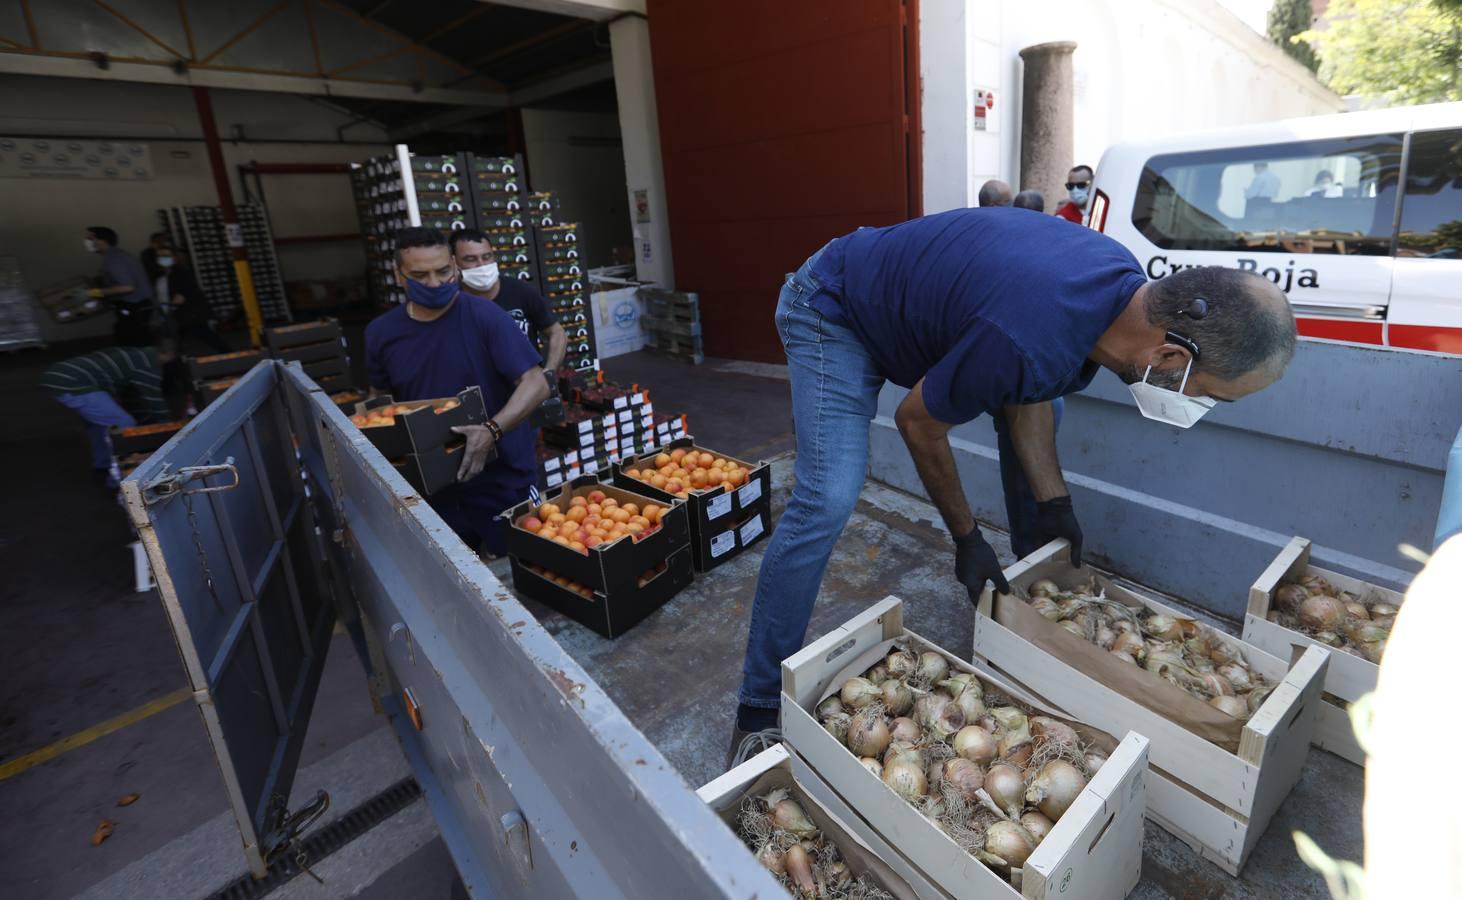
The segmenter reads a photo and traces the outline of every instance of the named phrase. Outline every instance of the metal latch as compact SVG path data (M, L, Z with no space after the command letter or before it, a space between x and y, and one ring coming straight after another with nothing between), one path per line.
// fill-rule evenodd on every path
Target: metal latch
M272 799L269 819L273 820L261 841L263 855L266 865L279 855L294 849L293 859L300 869L308 874L318 882L323 883L323 879L311 870L303 848L296 842L304 830L317 821L329 809L330 797L326 791L320 789L310 801L294 813L288 813L283 798L276 794Z
M158 477L143 484L144 501L149 505L175 495L188 495L232 490L240 484L239 472L234 464L234 458L230 455L224 463L185 467L172 471L172 463L165 463ZM231 482L224 484L208 485L207 478L224 474L231 476ZM184 487L191 481L202 481L202 486Z

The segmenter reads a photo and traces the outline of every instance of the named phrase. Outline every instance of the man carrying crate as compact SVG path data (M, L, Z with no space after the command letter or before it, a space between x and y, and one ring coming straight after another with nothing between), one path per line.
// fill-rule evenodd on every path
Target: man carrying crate
M1296 327L1286 298L1269 280L1237 269L1188 268L1151 283L1131 253L1110 237L1056 218L999 207L955 210L884 228L865 228L831 242L786 280L774 318L789 361L797 449L794 490L764 555L753 606L731 759L776 740L781 661L800 649L828 560L864 485L871 422L884 381L910 389L894 417L922 481L953 538L955 575L974 600L988 582L1009 593L996 553L981 535L962 489L947 435L952 427L986 414L998 419L1020 463L1015 476L1033 499L1036 545L1066 537L1078 566L1083 539L1057 457L1051 400L1082 389L1105 367L1128 384L1142 416L1187 429L1218 402L1233 402L1279 379L1295 351Z
M468 386L479 386L489 417L485 425L453 428L468 439L456 484L427 498L430 504L469 547L496 555L506 553L506 540L496 516L536 491L535 435L524 422L549 393L537 350L504 310L489 302L467 302L447 240L435 229L411 226L397 233L396 272L408 300L372 321L366 329L366 362L372 397L389 391L396 400L407 401L452 397ZM490 465L486 461L494 445L499 455Z

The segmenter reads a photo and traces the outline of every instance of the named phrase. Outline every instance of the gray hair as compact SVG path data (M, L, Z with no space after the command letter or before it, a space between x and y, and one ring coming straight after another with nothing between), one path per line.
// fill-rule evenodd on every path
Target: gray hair
M1043 195L1039 190L1027 189L1017 193L1012 202L1013 207L1032 210L1038 212L1044 212L1045 204Z
M1297 336L1295 320L1285 295L1268 279L1253 273L1217 266L1187 268L1150 283L1145 309L1149 323L1187 337L1199 346L1200 356L1193 365L1225 380L1232 380L1262 368L1277 376L1288 365L1295 351ZM1206 305L1206 315L1199 314Z
M979 207L1002 206L1009 206L1011 202L1011 188L1004 182L997 179L992 179L985 182L979 190L977 197Z

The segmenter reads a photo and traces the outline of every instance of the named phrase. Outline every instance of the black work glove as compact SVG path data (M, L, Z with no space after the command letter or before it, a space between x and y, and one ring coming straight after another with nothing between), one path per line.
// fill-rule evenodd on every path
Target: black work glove
M1074 513L1071 497L1068 495L1037 503L1036 527L1043 541L1047 542L1057 538L1065 538L1070 544L1070 557L1073 565L1080 567L1083 542L1083 534Z
M955 540L955 561L956 577L968 590L971 602L978 602L987 581L992 582L995 590L1008 595L1011 591L1008 582L1003 574L1001 565L993 549L985 540L977 527L964 537Z

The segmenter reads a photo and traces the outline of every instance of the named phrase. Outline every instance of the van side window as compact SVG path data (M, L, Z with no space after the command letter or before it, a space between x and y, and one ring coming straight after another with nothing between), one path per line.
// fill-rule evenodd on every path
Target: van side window
M1413 133L1410 145L1406 183L1397 246L1397 257L1462 259L1462 130Z
M1364 255L1390 255L1403 138L1398 134L1324 139L1272 145L1160 155L1148 161L1141 176L1133 209L1133 224L1153 243L1166 249Z

